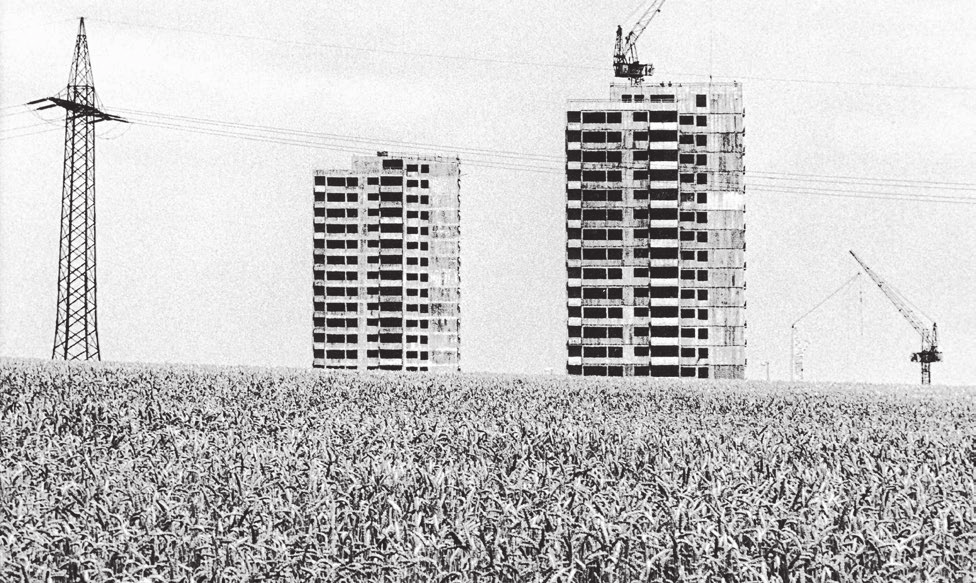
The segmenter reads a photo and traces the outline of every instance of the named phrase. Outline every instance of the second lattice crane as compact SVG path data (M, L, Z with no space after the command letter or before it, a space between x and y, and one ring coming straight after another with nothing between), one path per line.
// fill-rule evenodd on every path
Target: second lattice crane
M872 270L851 250L850 253L865 271L894 305L899 312L905 317L921 337L922 342L920 351L912 354L911 361L920 363L921 369L921 384L926 385L931 384L931 363L942 361L942 354L938 349L937 325L933 322L930 329L922 320L905 297L882 279Z

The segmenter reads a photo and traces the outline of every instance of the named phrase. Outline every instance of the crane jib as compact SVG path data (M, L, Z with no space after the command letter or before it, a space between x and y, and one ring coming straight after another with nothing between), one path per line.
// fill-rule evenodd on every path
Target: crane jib
M930 363L942 361L942 355L938 348L937 324L933 322L930 329L910 306L910 302L899 292L882 279L851 250L850 253L866 273L876 284L904 318L908 321L920 336L922 344L920 351L912 354L911 361L921 363L922 375L922 384L930 384Z

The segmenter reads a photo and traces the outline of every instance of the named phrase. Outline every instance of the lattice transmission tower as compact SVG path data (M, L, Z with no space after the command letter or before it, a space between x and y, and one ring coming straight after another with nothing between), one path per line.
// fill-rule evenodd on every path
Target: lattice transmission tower
M126 121L118 117L104 112L95 91L84 22L81 17L67 88L55 96L32 101L28 105L39 104L38 110L60 107L66 111L58 286L58 302L55 337L52 358L68 360L100 360L97 325L96 296L95 146L95 124L102 121Z

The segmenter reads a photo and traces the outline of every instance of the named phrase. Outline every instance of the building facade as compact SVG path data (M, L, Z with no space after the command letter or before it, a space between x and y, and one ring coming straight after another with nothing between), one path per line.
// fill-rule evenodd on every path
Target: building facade
M702 83L665 86L613 84L609 100L571 100L568 105L566 133L566 175L568 310L567 372L572 375L679 377L734 379L745 378L745 258L744 115L741 86L735 83Z
M354 157L351 170L316 171L314 178L313 301L313 366L319 368L372 369L444 372L460 370L460 160L439 157L391 156L381 151L374 157Z

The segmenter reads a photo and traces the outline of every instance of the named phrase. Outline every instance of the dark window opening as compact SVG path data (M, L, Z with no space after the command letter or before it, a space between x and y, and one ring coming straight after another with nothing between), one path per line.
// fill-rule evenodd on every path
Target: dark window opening
M649 114L649 121L653 123L674 123L677 119L677 111L651 111Z
M663 298L678 298L678 287L650 287L650 297L658 299Z
M678 267L657 266L653 266L649 268L650 277L655 279L660 278L665 278L672 279L678 277Z
M661 208L656 207L649 209L649 216L651 220L673 220L677 219L677 214L678 212L676 208Z
M650 334L652 337L665 338L674 338L678 337L678 326L651 326L650 330Z
M651 318L676 318L678 315L678 306L651 306L649 310Z
M649 228L649 237L652 239L678 239L678 229L674 228Z
M582 123L606 123L606 116L605 112L596 112L588 111L582 113Z
M677 357L679 353L679 349L678 346L650 346L650 353L652 357Z
M672 181L677 180L678 176L677 170L663 169L653 169L648 171L648 179L652 181Z
M651 189L649 192L649 199L653 201L670 201L677 200L677 195L678 193L677 189Z
M677 141L677 132L670 130L654 130L649 132L649 141L654 142L673 142Z

